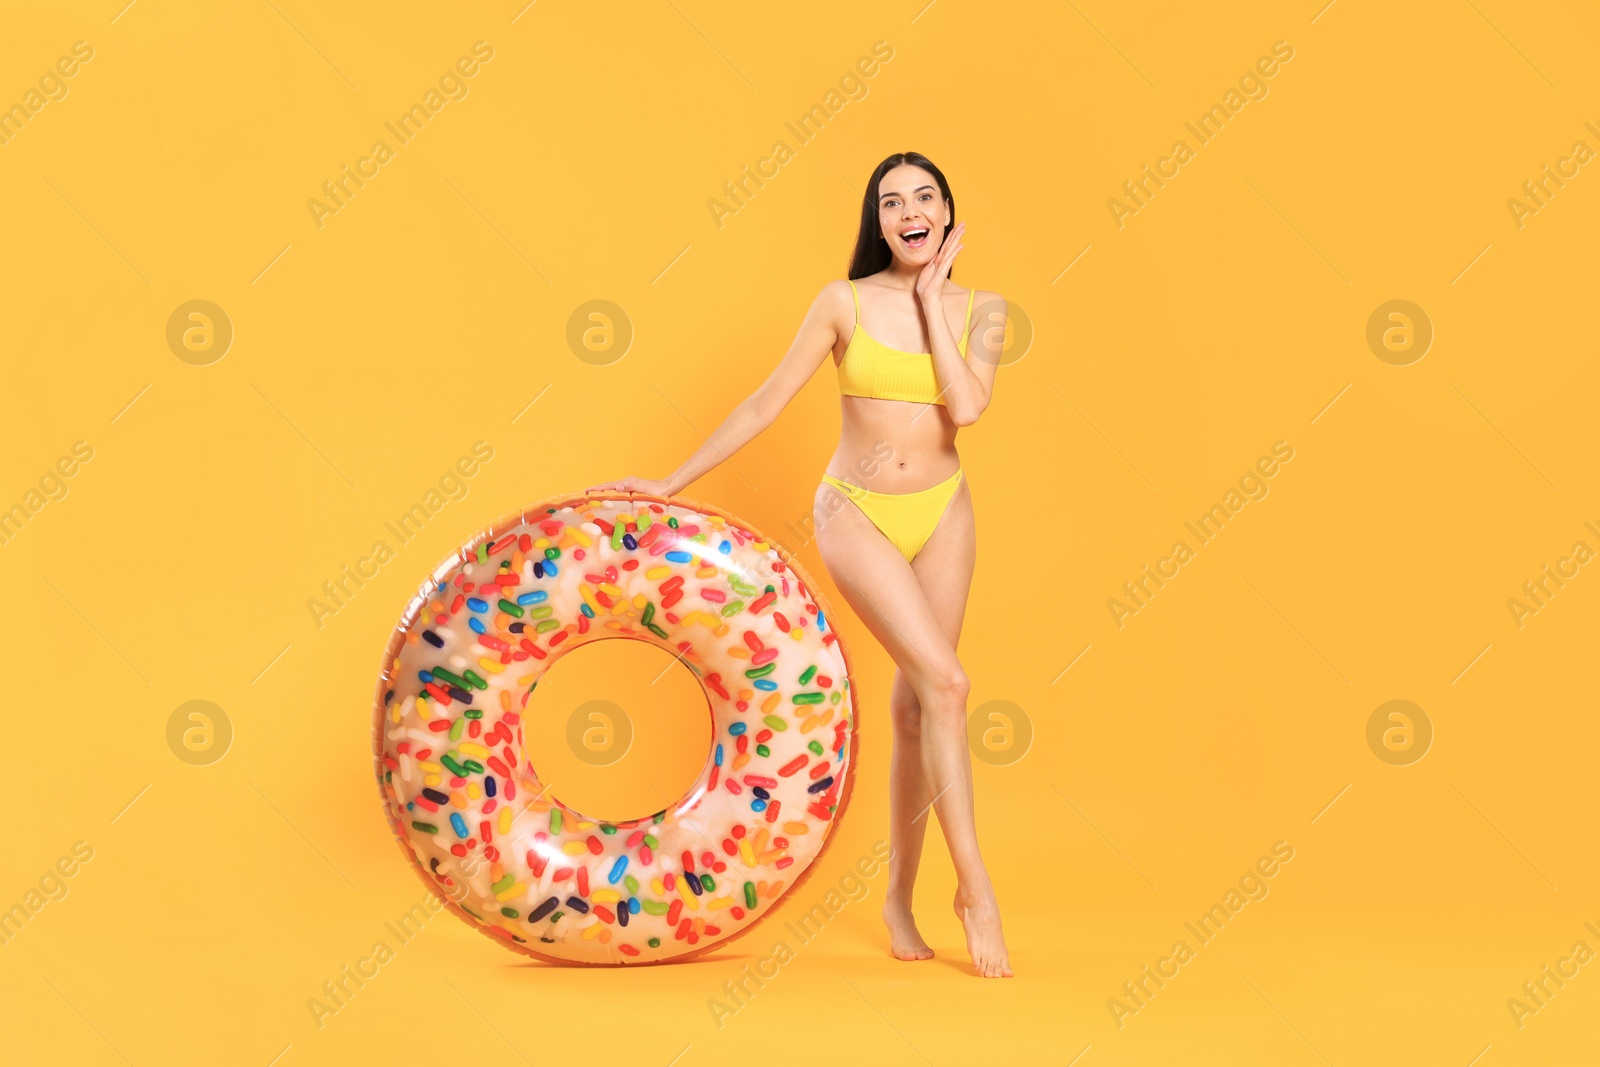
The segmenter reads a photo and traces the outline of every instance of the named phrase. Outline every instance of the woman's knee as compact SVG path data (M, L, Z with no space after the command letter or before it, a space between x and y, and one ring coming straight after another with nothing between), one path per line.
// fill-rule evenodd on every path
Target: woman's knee
M951 661L951 663L929 668L925 671L917 687L917 693L923 709L932 709L934 714L952 715L964 718L967 700L970 694L970 681L958 661Z
M914 689L908 684L897 683L891 691L890 700L890 709L892 722L896 731L902 734L920 734L922 719L921 703Z

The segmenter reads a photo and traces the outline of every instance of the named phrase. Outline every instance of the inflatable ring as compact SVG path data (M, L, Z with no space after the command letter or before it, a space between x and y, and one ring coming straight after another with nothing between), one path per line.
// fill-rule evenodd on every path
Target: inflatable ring
M818 860L848 800L856 740L853 692L846 654L821 600L793 558L733 516L682 500L609 492L546 502L494 523L442 563L412 599L385 653L374 710L376 773L391 829L414 867L454 913L509 947L548 962L619 964L680 960L722 944L757 924ZM541 782L523 738L522 715L535 685L570 650L608 637L640 640L667 650L696 673L710 705L714 745L697 780L682 799L653 815L627 822L599 822L565 806Z

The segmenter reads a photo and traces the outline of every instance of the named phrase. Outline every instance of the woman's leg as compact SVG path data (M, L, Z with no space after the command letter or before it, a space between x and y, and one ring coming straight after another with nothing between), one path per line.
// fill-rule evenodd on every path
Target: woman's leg
M891 936L891 953L901 960L929 959L935 954L921 936L913 917L913 890L923 848L926 827L931 820L933 796L924 765L921 705L905 671L896 669L890 703L895 738L890 770L890 841L893 851L883 916ZM911 565L938 624L953 649L958 647L975 561L975 545L970 499L959 491L948 507L950 513Z
M988 976L1011 975L995 893L977 848L970 753L967 742L965 701L958 720L942 719L926 726L928 731L942 731L922 741L928 781L958 782L950 792L963 791L962 815L948 815L945 806L937 807L940 822L954 857L959 849L952 835L959 836L974 858L969 866L957 861L958 887L953 907L964 926L972 959L986 958L994 962ZM934 532L911 566L935 616L954 649L958 643L976 558L975 522L970 493L965 477Z
M957 907L966 929L969 950L978 973L989 977L1010 975L994 893L977 847L973 810L970 758L966 748L966 700L970 686L955 652L955 644L910 564L852 503L838 509L818 533L819 549L843 596L905 674L919 702L925 784L949 846L958 879ZM943 582L965 585L970 579L970 562L961 575L949 573L950 561L960 557L961 538L949 536L950 524L971 523L970 497L964 483L924 553L935 553L924 566L933 586ZM832 508L819 494L838 492L826 484L818 489L820 505ZM948 568L932 579L942 555ZM936 595L949 612L945 592Z
M934 954L918 931L913 916L913 888L920 861L932 800L923 764L920 703L905 671L896 669L890 700L893 737L890 765L890 841L892 852L882 917L889 930L891 954L902 960L930 959Z

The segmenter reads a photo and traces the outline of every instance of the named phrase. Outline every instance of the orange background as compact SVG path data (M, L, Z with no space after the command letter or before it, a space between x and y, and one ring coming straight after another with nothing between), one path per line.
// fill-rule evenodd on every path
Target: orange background
M297 1064L469 1056L475 1062L801 1062L1167 1064L1550 1064L1594 1048L1600 978L1586 965L1519 1027L1506 1003L1582 943L1600 950L1600 864L1593 854L1594 664L1600 581L1586 562L1520 627L1507 602L1600 528L1600 480L1593 471L1592 238L1600 218L1594 11L1576 4L1262 4L1133 10L1113 4L816 4L784 13L706 2L329 9L294 0L216 4L7 4L0 16L0 104L20 102L80 39L94 50L0 149L8 221L0 334L14 435L0 458L0 504L28 514L0 546L0 567L19 599L1 622L13 758L0 910L26 901L58 859L73 872L0 949L9 1048L16 1061ZM477 527L526 503L629 473L662 477L771 369L818 288L843 273L866 175L883 155L910 148L944 167L970 231L955 279L1004 293L1035 334L960 447L978 511L980 559L962 648L975 703L1010 702L1010 723L979 719L978 809L1018 978L969 979L942 844L930 847L917 901L937 962L900 965L885 955L881 872L720 1029L707 1003L770 951L763 933L682 967L582 972L529 964L439 915L319 1028L307 1006L424 894L387 835L369 772L369 703L381 650L415 583ZM786 543L841 603L799 525L838 430L835 386L825 368L766 435L689 490ZM863 714L860 780L840 836L800 896L769 922L773 941L886 834L889 662L845 612ZM307 606L480 439L495 454L320 627ZM320 227L307 205L480 40L494 55ZM1294 456L1121 627L1107 606L1281 440ZM185 763L168 724L193 699L219 707L233 737L214 763ZM633 335L622 356L569 348L568 319L591 299L617 304ZM1208 944L1186 930L1281 841L1294 852ZM1294 52L1207 144L1186 130L1282 40ZM1421 760L1367 742L1373 712L1393 699L1419 707L1433 738ZM167 324L189 300L212 301L232 325L231 345L176 355ZM786 130L881 41L894 49L807 144ZM1410 300L1433 328L1429 348L1368 346L1369 319L1391 300ZM706 204L782 139L792 157L720 227ZM1194 957L1120 1025L1108 1003L1182 938ZM1120 227L1107 203L1184 138L1194 152ZM1586 158L1533 215L1507 207L1581 140ZM592 691L636 704L639 679L619 670ZM81 440L94 454L57 483L46 475Z

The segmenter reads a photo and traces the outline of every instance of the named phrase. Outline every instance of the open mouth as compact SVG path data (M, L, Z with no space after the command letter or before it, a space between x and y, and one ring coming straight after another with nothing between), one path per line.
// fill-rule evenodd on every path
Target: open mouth
M915 249L920 249L926 244L930 231L925 228L918 228L902 232L899 236L908 248Z

